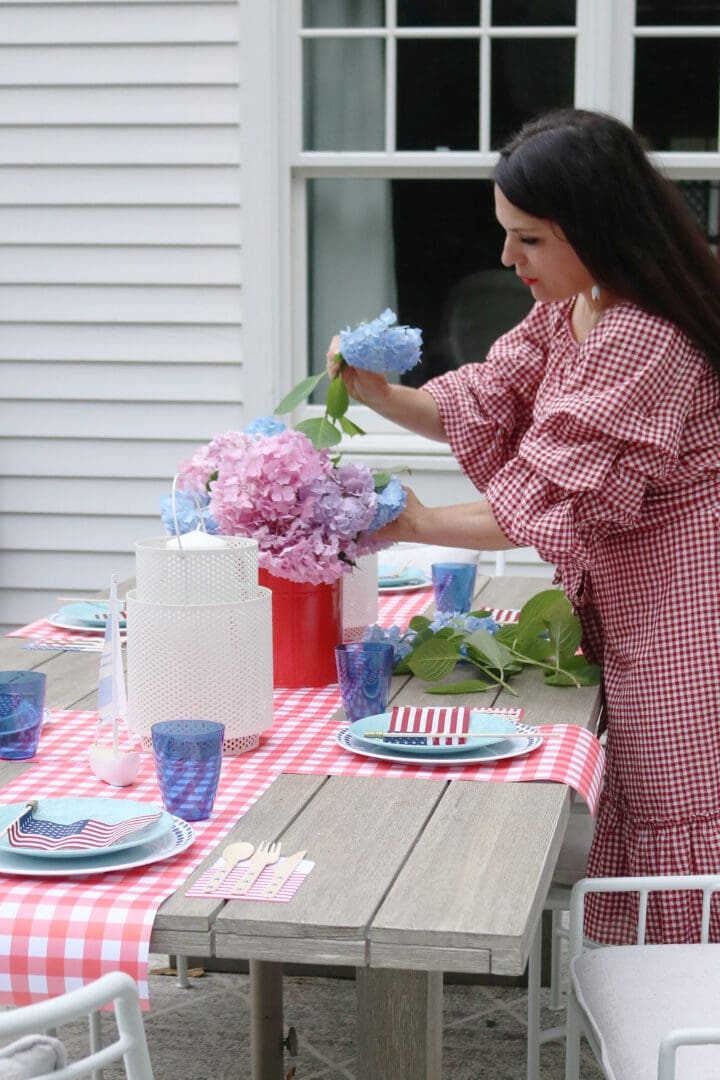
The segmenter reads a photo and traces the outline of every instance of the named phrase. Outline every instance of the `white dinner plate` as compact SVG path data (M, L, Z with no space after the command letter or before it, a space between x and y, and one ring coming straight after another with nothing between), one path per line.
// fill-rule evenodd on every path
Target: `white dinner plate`
M191 825L175 816L171 831L156 840L122 852L109 851L91 857L57 860L47 860L12 854L4 850L0 851L0 875L31 877L76 877L124 870L166 860L186 850L194 840L195 836Z
M470 743L432 746L407 743L387 743L380 739L369 739L364 736L365 731L388 731L392 714L387 712L361 719L351 724L349 730L353 738L368 749L390 748L404 754L419 756L427 755L429 751L434 756L455 755L468 752L471 748L487 747L506 740L501 737L473 738ZM477 734L483 731L506 733L508 737L518 732L517 723L506 716L484 709L471 710L469 729L469 733Z
M450 755L438 755L429 750L422 756L418 755L411 757L406 752L398 752L385 745L369 748L362 744L350 734L348 727L339 730L337 737L338 744L345 749L361 756L408 765L423 765L453 767L487 763L525 755L542 746L542 738L515 740L509 738L491 746L481 747ZM531 734L538 729L517 722L516 731Z
M48 850L10 845L6 834L0 837L0 852L15 853L26 858L55 860L84 859L108 852L115 853L142 845L166 836L172 828L174 817L158 805L120 798L102 797L60 797L56 798L39 798L35 816L39 818L62 824L69 824L77 820L91 819L113 824L153 812L160 812L160 817L105 848L90 847L81 849L64 849ZM0 805L0 830L11 823L25 808L27 802Z

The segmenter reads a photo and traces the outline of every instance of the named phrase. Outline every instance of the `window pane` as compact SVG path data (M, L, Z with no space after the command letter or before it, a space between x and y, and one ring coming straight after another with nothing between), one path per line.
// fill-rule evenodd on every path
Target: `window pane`
M555 108L572 106L574 99L574 41L562 39L500 39L492 42L491 133L491 144L493 148L500 146L526 121L539 114Z
M634 125L655 150L717 151L718 147L718 108L720 41L709 39L639 39L636 44ZM663 88L662 94L657 93L659 86Z
M304 85L304 149L311 151L375 151L384 149L384 43L379 40L310 40L303 41Z
M474 360L483 360L493 340L518 322L529 311L533 298L512 271L500 267L503 234L495 219L491 180L356 180L330 179L309 181L310 295L310 369L322 370L328 341L335 331L377 315L387 306L393 307L402 323L423 328L423 363L402 378L409 385L421 385L431 376Z
M478 26L480 22L480 0L443 0L442 4L434 0L398 0L397 11L397 22L400 27L453 26Z
M678 181L677 185L693 217L710 244L716 247L720 239L719 233L720 229L720 181Z
M492 24L496 26L533 26L574 25L576 18L576 0L492 0Z
M384 0L303 0L303 26L307 28L328 28L373 27L383 26L385 22L385 7Z
M669 26L716 25L720 23L720 6L716 0L685 0L681 3L676 0L637 0L636 21L637 26L665 25Z
M479 46L477 41L441 41L399 40L397 47L398 86L397 91L397 149L402 150L432 150L440 147L452 150L478 150L479 141Z

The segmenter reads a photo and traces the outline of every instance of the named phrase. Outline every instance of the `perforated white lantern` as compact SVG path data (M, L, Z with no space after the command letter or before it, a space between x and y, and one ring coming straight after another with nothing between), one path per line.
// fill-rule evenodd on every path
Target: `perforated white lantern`
M343 639L347 641L361 641L367 627L376 623L378 618L378 554L372 554L359 557L351 572L342 577L342 587Z
M168 719L199 718L218 721L225 725L224 754L242 753L258 746L260 733L272 725L273 711L272 613L270 590L258 585L257 542L241 537L225 537L223 546L169 547L165 536L136 542L136 588L126 595L127 642L128 724L140 735L144 749L151 749L150 729L155 722Z

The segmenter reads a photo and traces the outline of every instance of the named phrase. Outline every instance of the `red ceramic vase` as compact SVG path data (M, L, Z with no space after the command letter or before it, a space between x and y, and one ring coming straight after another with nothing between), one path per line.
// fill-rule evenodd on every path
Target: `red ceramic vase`
M261 568L259 572L259 585L270 588L272 592L273 661L274 687L286 687L323 686L337 681L334 648L342 639L341 578L331 584L319 584L299 583L275 576Z

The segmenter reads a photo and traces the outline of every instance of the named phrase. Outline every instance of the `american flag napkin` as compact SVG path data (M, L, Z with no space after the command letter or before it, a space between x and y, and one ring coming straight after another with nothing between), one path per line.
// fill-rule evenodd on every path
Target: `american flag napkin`
M10 846L43 850L86 850L90 848L107 848L128 835L143 828L160 817L160 810L115 823L107 823L87 818L68 823L61 823L34 817L33 807L29 806L8 828L7 835Z
M471 709L467 707L421 707L399 706L392 709L388 732L383 739L384 743L400 743L407 745L430 746L467 744L467 740L461 736L469 731ZM397 739L392 736L403 733L417 735L417 738L410 738Z

